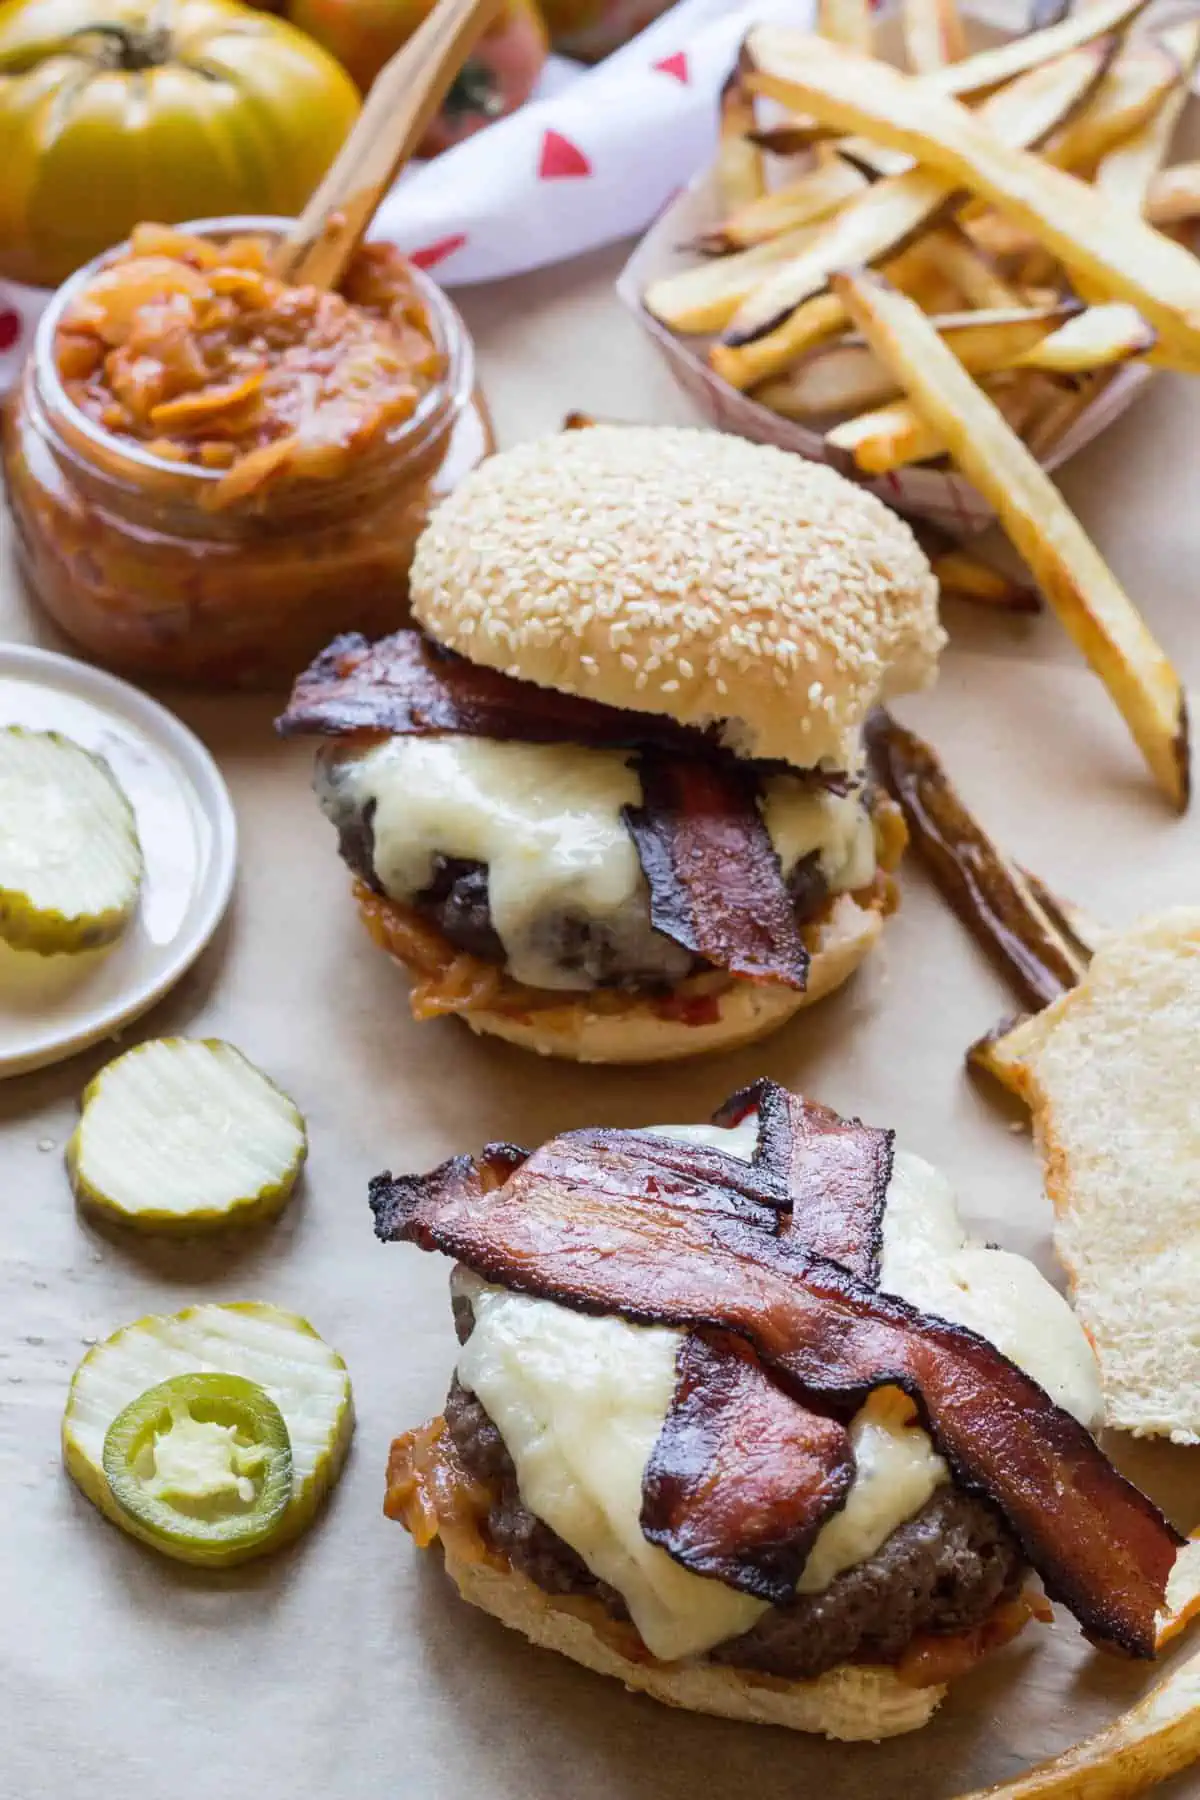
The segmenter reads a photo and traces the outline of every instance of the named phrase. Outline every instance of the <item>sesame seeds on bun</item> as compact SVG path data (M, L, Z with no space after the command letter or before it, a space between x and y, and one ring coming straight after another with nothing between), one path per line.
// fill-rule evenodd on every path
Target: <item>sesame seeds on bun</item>
M412 610L430 635L471 660L543 686L703 727L719 720L737 751L802 766L858 764L862 723L879 699L929 684L945 637L938 622L936 581L908 526L875 498L834 472L788 453L708 430L602 425L528 443L488 459L437 509L418 546L411 579Z

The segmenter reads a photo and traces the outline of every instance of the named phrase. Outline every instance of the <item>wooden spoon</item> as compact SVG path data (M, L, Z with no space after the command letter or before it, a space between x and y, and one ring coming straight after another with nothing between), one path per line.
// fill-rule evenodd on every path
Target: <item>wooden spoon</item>
M332 165L273 258L274 273L287 282L334 289L397 172L413 155L474 45L498 11L503 0L440 0L415 33L390 59L374 82L359 118Z

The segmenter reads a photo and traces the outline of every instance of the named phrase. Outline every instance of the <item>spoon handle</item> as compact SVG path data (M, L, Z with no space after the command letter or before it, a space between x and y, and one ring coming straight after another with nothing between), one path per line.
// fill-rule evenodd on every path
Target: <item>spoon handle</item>
M286 282L335 288L382 199L400 169L415 152L476 41L498 11L502 0L440 0L415 33L391 58L374 82L359 118L335 160L273 258L274 272Z

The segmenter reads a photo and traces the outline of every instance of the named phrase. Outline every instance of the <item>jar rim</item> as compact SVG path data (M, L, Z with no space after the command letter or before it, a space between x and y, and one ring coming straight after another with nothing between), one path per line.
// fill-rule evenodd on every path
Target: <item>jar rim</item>
M180 484L196 482L198 491L221 480L226 471L178 462L152 454L134 439L122 437L94 421L70 398L60 375L53 345L64 309L98 273L120 259L131 247L128 239L99 254L72 274L58 289L38 320L30 355L42 400L68 421L81 439L110 455L115 450L126 464L151 476L171 477ZM464 320L451 299L424 271L410 262L408 271L429 312L438 340L437 347L447 361L446 373L422 396L415 409L388 440L389 449L396 452L418 447L447 402L468 397L474 386L474 353ZM281 237L295 221L279 215L229 215L184 222L170 229L191 235L215 237L250 233Z

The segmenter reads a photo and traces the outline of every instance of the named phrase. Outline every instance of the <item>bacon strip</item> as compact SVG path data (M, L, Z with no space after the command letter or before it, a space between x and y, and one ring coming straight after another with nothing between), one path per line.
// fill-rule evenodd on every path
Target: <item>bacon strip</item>
M711 1164L685 1175L675 1147L645 1134L584 1131L554 1139L483 1200L452 1187L379 1179L371 1187L378 1235L454 1256L488 1280L586 1312L729 1332L748 1341L777 1384L805 1406L854 1409L879 1385L897 1385L910 1395L961 1486L989 1497L1000 1509L1051 1593L1070 1608L1093 1640L1147 1658L1155 1653L1155 1623L1181 1540L1149 1500L1118 1474L1083 1427L993 1346L969 1331L921 1313L897 1298L878 1294L834 1263L808 1253L796 1232L766 1226L764 1202L715 1186Z
M741 769L787 773L823 791L847 795L855 784L847 773L822 769L799 770L784 762L740 759L722 745L717 726L703 730L680 724L667 715L621 708L524 681L462 658L416 630L406 629L373 643L357 632L336 638L295 681L287 709L275 724L281 736L344 736L364 733L423 736L450 733L526 743L571 743L594 748L657 750L714 759Z
M574 743L596 748L659 748L693 755L724 755L714 734L688 728L663 715L621 709L514 678L446 651L416 630L402 630L371 645L360 633L340 636L297 678L287 709L276 725L281 735L348 735L363 731L416 736L450 733L529 743Z
M822 1522L843 1503L853 1480L854 1458L846 1428L782 1391L746 1344L729 1333L690 1332L679 1355L676 1391L644 1476L641 1522L645 1535L693 1572L714 1577L781 1605L789 1600ZM756 1111L760 1131L752 1168L758 1194L780 1214L775 1229L791 1231L808 1250L837 1262L872 1288L878 1286L884 1208L891 1169L893 1133L863 1126L764 1079L729 1099L714 1117L714 1124L731 1127Z
M638 765L644 804L623 811L650 889L651 919L655 928L711 963L745 979L771 981L804 990L809 962L779 861L757 804L758 784L754 772L733 764L644 751Z
M871 1287L878 1287L884 1210L891 1173L894 1132L842 1119L836 1112L763 1079L730 1098L714 1116L714 1124L731 1127L756 1110L760 1120L759 1141L754 1165L765 1194L789 1213L789 1228L809 1251L838 1263Z
M678 1352L676 1393L644 1473L641 1524L645 1536L694 1573L714 1577L777 1605L791 1598L813 1543L826 1519L844 1504L854 1480L855 1460L845 1424L797 1402L773 1382L748 1344L729 1333L700 1330L689 1333Z

